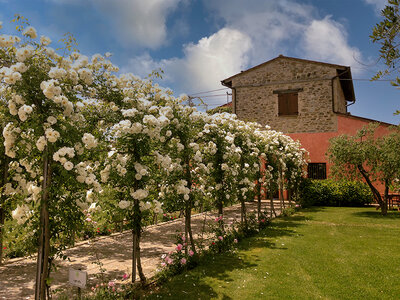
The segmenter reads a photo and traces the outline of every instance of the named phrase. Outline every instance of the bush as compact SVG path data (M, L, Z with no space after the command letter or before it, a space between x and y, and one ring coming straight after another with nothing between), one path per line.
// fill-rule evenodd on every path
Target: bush
M373 202L373 196L368 186L362 182L352 181L336 181L328 179L326 180L318 180L304 179L300 186L299 204L303 207L318 206L340 206L345 207L356 206L363 206Z

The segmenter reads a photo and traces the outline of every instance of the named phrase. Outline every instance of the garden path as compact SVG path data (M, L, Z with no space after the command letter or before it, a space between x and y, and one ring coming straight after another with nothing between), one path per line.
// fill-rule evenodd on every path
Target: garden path
M52 273L52 288L68 288L68 270L71 266L76 269L81 268L88 272L88 285L93 284L96 279L95 275L100 273L99 265L95 263L100 261L107 277L111 280L115 279L120 280L124 273L131 273L131 253L132 237L130 231L99 238L92 242L84 241L65 251L71 261L56 260L58 270ZM160 223L156 225L148 226L143 233L141 242L142 258L142 264L145 275L149 278L155 274L161 255L174 250L175 234L184 231L184 224L183 219L177 219L172 221ZM36 258L19 258L7 261L0 269L0 299L34 299L34 291L36 264ZM192 226L195 239L199 238L204 225L213 220L217 215L215 211L194 215L192 219ZM235 205L224 209L224 219L227 223L240 219L240 205ZM256 202L245 203L248 211L256 211ZM262 210L269 210L269 200L262 203ZM275 209L279 208L279 201L275 201Z

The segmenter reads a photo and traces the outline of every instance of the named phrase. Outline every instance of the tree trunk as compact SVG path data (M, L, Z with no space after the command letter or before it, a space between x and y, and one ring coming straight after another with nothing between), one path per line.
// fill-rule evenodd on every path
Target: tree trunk
M51 179L51 170L48 159L49 155L47 151L44 157L42 190L40 219L39 240L37 266L36 282L35 291L35 300L46 299L47 281L49 274L49 268L50 240L49 217L48 205L49 197L49 190Z
M186 245L185 250L185 254L188 255L188 242L189 242L188 238L190 239L190 243L192 251L196 252L195 242L194 242L191 225L191 213L193 200L192 189L192 183L193 185L191 174L190 160L188 156L185 159L185 174L188 187L190 190L189 198L185 203L185 239Z
M217 206L218 212L218 216L223 216L223 205L222 201L218 201Z
M218 222L220 228L223 229L223 223L224 225L223 218L223 191L221 188L221 191L219 193L217 202L218 216L221 219Z
M360 173L361 173L367 184L370 188L375 200L379 205L380 206L382 215L386 215L387 213L387 201L386 193L388 193L388 186L389 185L385 184L385 194L384 198L386 198L386 199L383 200L379 192L372 183L369 177L367 172L363 167L362 165L358 165L357 167Z
M244 199L241 197L240 201L241 203L241 221L242 225L244 225L246 229L247 227L247 223L246 208Z
M141 235L140 230L136 236L137 238L136 247L138 248L136 249L137 265L138 272L140 280L143 286L145 284L146 280L146 278L143 271L141 264L140 239Z
M187 204L185 218L185 234L186 242L185 253L187 256L187 252L188 238L189 238L191 249L194 253L196 253L196 249L192 231L191 224L191 204L190 206L191 200L190 203Z
M134 283L136 279L136 272L137 254L138 247L137 244L137 238L136 229L132 229L132 271L131 282Z
M1 192L0 197L0 265L2 264L3 260L3 242L5 230L4 231L5 217L5 198ZM0 185L0 189L4 188L5 184L7 183L8 175L8 169L9 159L5 154L3 158L2 175L3 175L1 179Z
M134 221L132 232L132 276L131 281L133 284L136 280L136 274L138 273L141 282L144 283L146 279L142 269L140 255L140 248L141 226L141 217L142 219L141 212L139 206L139 200L134 200L133 215L133 223Z
M280 174L279 192L280 205L281 213L285 207L283 191L284 191L283 176L282 171Z
M387 215L388 210L388 206L389 190L389 184L388 180L385 180L385 189L383 202L381 206L381 211L382 215Z
M260 189L257 196L258 203L257 201L257 218L259 221L261 214L261 198Z
M270 190L268 191L270 198L269 196L270 200L270 218L274 217L272 215L273 213L275 217L277 216L274 206L273 198L273 194Z

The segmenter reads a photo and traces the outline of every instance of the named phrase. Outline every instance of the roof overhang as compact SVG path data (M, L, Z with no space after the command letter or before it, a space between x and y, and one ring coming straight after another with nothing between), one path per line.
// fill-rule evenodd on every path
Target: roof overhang
M338 69L337 71L339 75L338 75L340 82L340 84L343 90L344 95L346 100L350 102L354 102L356 101L353 83L351 71L350 67L346 67L345 71L344 69Z

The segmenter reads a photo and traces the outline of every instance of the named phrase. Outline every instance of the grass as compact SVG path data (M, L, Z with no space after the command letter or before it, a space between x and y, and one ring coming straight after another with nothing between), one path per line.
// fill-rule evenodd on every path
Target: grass
M303 299L398 299L400 292L400 212L391 212L384 218L373 208L329 208L305 209L290 217L273 219L272 226L254 237L244 240L239 246L239 251L235 254L216 256L203 263L199 267L172 278L144 299Z

